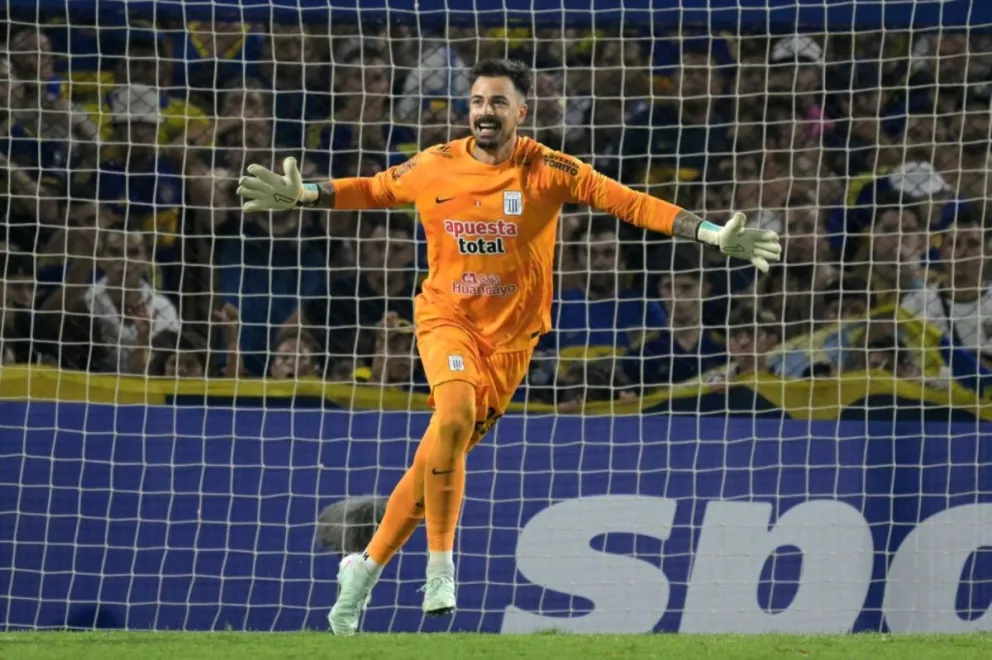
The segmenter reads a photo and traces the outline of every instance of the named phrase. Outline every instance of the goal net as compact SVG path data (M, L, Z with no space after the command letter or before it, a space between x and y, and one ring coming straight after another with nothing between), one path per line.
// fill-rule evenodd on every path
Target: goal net
M469 69L479 58L515 57L534 70L522 132L631 186L723 224L737 211L783 237L784 261L764 275L745 262L640 230L585 206L565 205L559 226L551 333L537 340L531 367L505 415L472 454L457 550L459 611L449 619L424 620L420 608L426 544L420 531L387 568L364 620L366 631L775 632L992 630L992 410L989 406L992 344L987 197L992 93L992 5L976 1L685 0L681 3L451 0L220 2L216 3L8 0L0 37L0 355L0 629L325 630L341 542L318 522L325 506L350 498L387 495L406 469L429 419L428 384L417 358L412 302L430 263L425 234L413 209L242 214L235 190L249 163L274 167L295 155L307 180L378 175L422 149L469 135ZM451 290L466 297L500 296L518 285L482 272L464 274ZM355 550L368 528L347 534Z

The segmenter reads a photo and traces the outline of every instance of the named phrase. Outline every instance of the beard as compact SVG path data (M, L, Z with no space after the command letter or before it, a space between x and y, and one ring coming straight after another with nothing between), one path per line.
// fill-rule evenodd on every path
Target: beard
M473 122L472 127L473 136L477 145L484 149L495 149L501 146L508 140L505 134L503 122L497 118L492 116L485 116L479 118Z

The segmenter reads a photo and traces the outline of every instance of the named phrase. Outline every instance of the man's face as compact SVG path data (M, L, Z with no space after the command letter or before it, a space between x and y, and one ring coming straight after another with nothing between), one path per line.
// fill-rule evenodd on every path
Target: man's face
M701 316L701 304L706 288L699 275L684 273L662 276L659 287L659 294L675 326L685 327L699 324Z
M27 77L28 72L33 74L27 79L45 81L55 76L51 44L47 36L40 32L24 32L10 45L11 55L15 69L23 77Z
M33 305L33 300L35 293L35 282L33 278L15 275L6 278L5 291L4 298L6 306L15 308L26 309L30 309Z
M271 101L258 89L233 89L225 95L222 108L222 112L225 117L239 118L249 120L268 120L271 116ZM253 124L252 128L262 128Z
M396 384L409 382L412 374L414 361L413 352L413 333L394 330L387 330L379 335L376 347L377 359L373 367L375 379L385 383Z
M390 69L387 63L380 58L374 58L369 60L363 65L362 69L364 92L370 100L382 100L389 95L391 90Z
M309 345L296 339L286 339L279 344L272 362L270 370L271 376L275 379L289 379L312 376L316 373L316 366L313 353Z
M718 73L712 65L710 57L701 53L688 53L683 58L682 65L677 75L676 86L682 99L699 101L709 96L718 96L721 91L722 82Z
M159 57L154 44L138 43L131 43L128 48L128 55L118 66L118 74L126 77L121 78L132 84L146 85L153 88L167 87L172 79L172 62L169 58Z
M872 265L873 271L888 280L901 286L910 285L918 276L924 249L924 243L919 220L915 213L906 209L885 211L875 222L872 238Z
M412 239L410 235L401 231L388 231L386 227L380 225L365 239L361 241L360 258L360 268L375 271L381 271L387 269L401 269L410 266L414 259L414 248Z
M109 282L115 286L125 285L129 288L137 288L148 271L148 264L144 242L140 233L115 231L108 234L104 244L103 255L103 268Z
M777 342L777 336L763 328L751 326L752 327L737 328L728 335L727 342L728 352L741 368L746 370L753 369L757 360L765 356L773 349Z
M983 153L987 152L990 135L990 111L988 103L970 102L959 112L951 116L950 139L963 142L965 147Z
M588 291L595 296L612 296L616 294L617 273L621 268L618 262L618 256L617 233L610 231L605 231L585 235L584 240L577 245L576 264L579 272L589 272L588 281Z
M936 71L938 82L942 84L963 82L970 68L967 64L968 50L969 46L967 36L963 34L947 34L937 38L934 51L936 62Z
M203 377L204 373L203 365L195 355L185 352L173 352L166 360L164 367L164 376L172 378L199 378Z
M149 168L155 162L156 148L159 130L158 125L150 122L133 121L129 122L125 121L117 124L116 138L119 143L129 147L128 162L129 167Z
M983 280L984 264L988 257L987 244L984 230L977 226L961 226L949 230L944 243L941 247L941 255L945 263L949 267L952 282L956 287L971 288L979 286Z
M786 251L791 262L811 262L815 259L822 237L819 231L819 225L816 211L811 208L794 208L787 211L787 224Z
M487 150L495 150L511 141L515 136L517 128L526 119L527 105L508 77L479 77L473 85L470 96L470 104L469 119L473 137L480 148Z

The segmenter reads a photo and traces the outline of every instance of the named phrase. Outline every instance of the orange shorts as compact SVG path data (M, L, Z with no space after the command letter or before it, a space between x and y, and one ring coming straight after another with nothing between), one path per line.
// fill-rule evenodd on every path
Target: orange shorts
M422 364L432 393L428 402L433 408L433 390L442 383L457 380L470 382L476 388L477 422L477 435L472 444L483 436L497 419L504 414L516 390L526 376L534 347L513 352L499 353L483 357L471 333L457 326L441 326L417 333L417 342Z

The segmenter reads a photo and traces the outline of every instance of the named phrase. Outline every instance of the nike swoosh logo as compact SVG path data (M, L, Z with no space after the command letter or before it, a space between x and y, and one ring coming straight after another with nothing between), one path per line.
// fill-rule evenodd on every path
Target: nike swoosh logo
M432 475L437 476L439 476L453 473L455 471L454 469L445 471L439 471L435 469L432 469Z
M435 202L437 204L442 204L448 201L451 201L455 197L445 198L436 197Z

